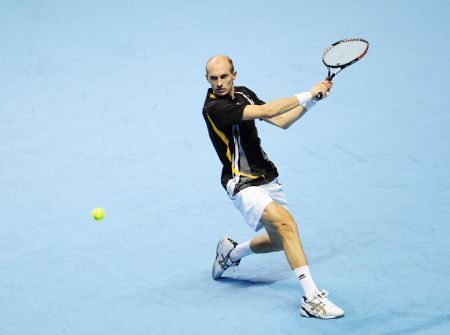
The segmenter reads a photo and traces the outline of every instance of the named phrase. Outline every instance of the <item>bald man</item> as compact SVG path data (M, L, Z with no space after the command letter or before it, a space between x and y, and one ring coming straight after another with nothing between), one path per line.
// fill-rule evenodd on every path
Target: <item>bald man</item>
M281 185L278 180L278 173L276 168L262 149L255 124L255 119L263 120L284 129L288 128L316 104L316 96L320 92L326 97L329 93L332 83L328 81L323 81L313 86L310 91L303 92L291 97L276 100L266 103L258 98L254 92L243 86L233 86L237 76L232 60L227 56L216 56L209 59L206 66L206 78L211 86L208 90L203 109L203 114L212 143L222 164L221 182L237 209L241 212L248 225L255 231L265 231L240 245L225 235L218 243L212 273L213 279L219 279L228 268L238 266L243 257L255 254L283 251L303 290L303 297L300 304L301 316L328 319L342 317L345 312L326 298L328 292L318 289L311 275L306 257L300 239L296 222L291 214Z

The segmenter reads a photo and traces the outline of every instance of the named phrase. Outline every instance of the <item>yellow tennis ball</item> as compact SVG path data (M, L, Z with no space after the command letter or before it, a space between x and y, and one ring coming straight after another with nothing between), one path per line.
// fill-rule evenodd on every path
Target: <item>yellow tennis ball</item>
M105 215L105 211L101 208L95 208L94 210L93 208L92 215L95 220L101 220L103 219Z

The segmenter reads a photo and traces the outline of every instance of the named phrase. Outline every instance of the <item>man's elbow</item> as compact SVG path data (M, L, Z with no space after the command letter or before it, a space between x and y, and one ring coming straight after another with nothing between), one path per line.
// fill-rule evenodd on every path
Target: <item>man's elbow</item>
M258 105L261 116L261 118L266 119L272 118L273 117L277 115L274 110L265 104L263 105Z
M286 130L292 125L292 122L288 122L290 121L283 118L281 118L277 121L279 121L277 125L278 127L283 129Z
M288 129L291 125L290 123L283 122L282 120L266 119L264 119L268 122L278 127L279 128L284 129L284 130Z

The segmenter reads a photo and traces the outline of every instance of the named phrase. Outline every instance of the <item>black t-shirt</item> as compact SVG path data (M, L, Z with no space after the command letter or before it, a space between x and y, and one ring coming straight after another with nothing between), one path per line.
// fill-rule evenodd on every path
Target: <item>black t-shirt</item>
M265 184L274 180L278 175L276 167L268 158L261 146L254 120L242 121L244 108L251 104L260 105L265 104L251 90L242 86L240 87L235 87L235 98L233 99L229 96L221 97L214 95L212 89L208 90L203 109L203 116L207 125L209 136L223 166L221 180L222 185L230 194L235 195L241 190L249 186L255 186Z

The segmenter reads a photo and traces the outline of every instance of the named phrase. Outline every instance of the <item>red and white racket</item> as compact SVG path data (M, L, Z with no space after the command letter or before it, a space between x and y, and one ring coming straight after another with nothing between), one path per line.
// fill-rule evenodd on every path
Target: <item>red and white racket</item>
M341 71L345 68L353 64L363 58L368 53L369 44L367 41L361 38L351 38L347 39L344 39L334 43L325 50L322 56L322 61L328 69L328 74L325 80L330 81ZM323 98L323 95L320 91L315 98L319 100Z

